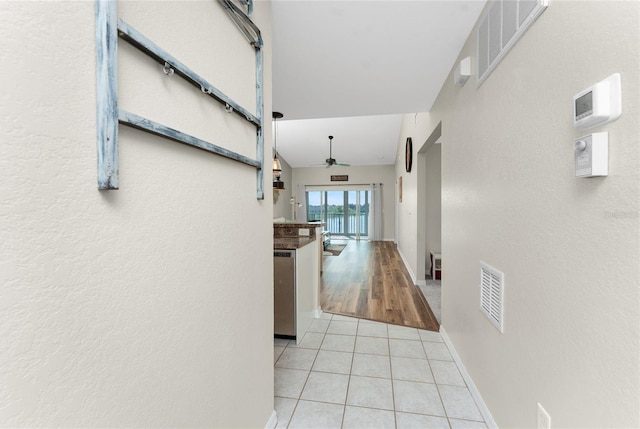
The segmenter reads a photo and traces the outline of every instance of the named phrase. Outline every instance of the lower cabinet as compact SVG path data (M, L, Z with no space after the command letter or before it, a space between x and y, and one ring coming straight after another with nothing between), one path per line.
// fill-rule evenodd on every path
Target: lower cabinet
M300 248L293 250L274 250L274 335L295 339L298 344L312 322L318 299L319 269L318 244L314 241Z

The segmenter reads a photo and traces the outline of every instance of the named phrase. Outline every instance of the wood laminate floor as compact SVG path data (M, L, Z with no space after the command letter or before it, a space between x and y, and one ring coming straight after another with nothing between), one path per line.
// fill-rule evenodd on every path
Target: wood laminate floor
M393 242L372 242L351 240L339 256L324 256L324 262L320 298L323 311L399 325L408 326L435 331L439 331L439 325L420 290L412 281Z

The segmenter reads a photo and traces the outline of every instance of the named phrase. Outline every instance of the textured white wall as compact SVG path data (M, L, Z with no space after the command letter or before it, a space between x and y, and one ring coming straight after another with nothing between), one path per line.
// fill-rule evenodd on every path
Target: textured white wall
M397 202L398 230L398 249L415 284L424 282L425 276L426 217L426 189L426 159L424 154L418 154L419 149L424 151L427 140L437 123L430 124L431 115L428 113L404 114L398 145L395 169L397 178L402 176L402 202ZM413 153L414 159L412 171L406 173L405 160L405 143L407 137L411 137L413 142ZM425 195L418 195L419 190Z
M399 146L409 134L427 135L442 120L442 243L444 258L442 317L447 332L500 427L536 427L536 402L540 402L551 415L553 427L639 427L640 251L640 125L640 66L639 2L553 2L479 89L474 86L475 76L462 88L452 86L450 75L429 115L407 115ZM581 90L617 71L622 75L622 118L592 131L609 131L610 174L607 178L574 179L573 140L585 134L572 128L572 97ZM505 332L501 335L479 312L479 262L483 260L505 272ZM476 38L473 32L459 57L471 56L475 64ZM412 218L405 214L399 220L410 230Z
M120 191L100 192L96 187L95 52L94 2L0 2L0 55L5 65L0 86L0 191L0 285L0 426L49 427L264 427L273 410L272 329L272 210L270 185L264 201L256 201L255 169L188 147L120 126ZM190 2L119 2L119 15L250 110L255 111L254 54L218 3L212 1ZM195 134L233 150L255 156L253 131L175 76L166 78L159 66L121 41L119 80L122 107ZM267 42L265 73L267 118L270 114L270 3L257 1L255 18Z
M297 168L293 169L293 184L297 189L297 185L338 185L382 183L383 217L383 229L382 234L383 240L394 240L395 216L394 202L395 200L395 188L394 165L382 166L353 166L349 167L335 166L329 169L321 167L317 168ZM330 175L349 175L349 182L331 182Z

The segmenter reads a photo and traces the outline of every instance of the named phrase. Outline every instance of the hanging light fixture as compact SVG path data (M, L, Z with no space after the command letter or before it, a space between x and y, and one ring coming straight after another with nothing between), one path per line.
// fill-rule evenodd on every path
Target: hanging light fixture
M272 115L274 123L274 156L272 169L275 179L273 182L273 189L284 190L284 182L280 181L280 177L282 170L280 162L277 156L277 119L281 119L283 116L283 114L279 112L273 112Z

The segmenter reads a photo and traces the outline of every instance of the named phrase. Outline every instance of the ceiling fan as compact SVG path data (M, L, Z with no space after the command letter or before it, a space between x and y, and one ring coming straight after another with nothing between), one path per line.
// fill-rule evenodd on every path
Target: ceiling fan
M350 164L346 162L336 161L337 160L332 157L332 141L334 137L332 136L328 136L330 144L330 152L329 157L325 161L326 168L329 168L334 165L343 166L350 166Z

